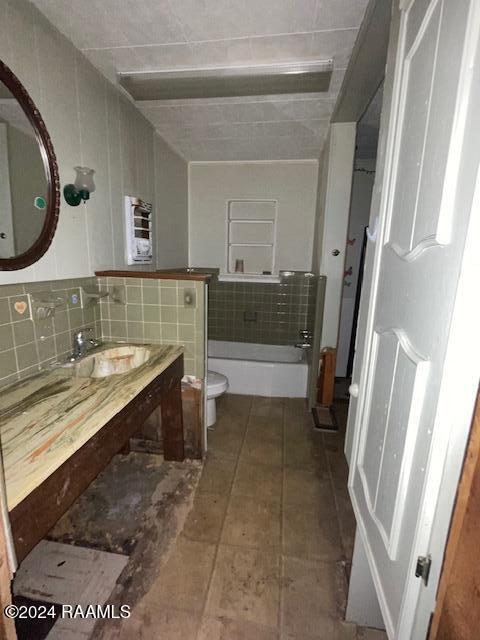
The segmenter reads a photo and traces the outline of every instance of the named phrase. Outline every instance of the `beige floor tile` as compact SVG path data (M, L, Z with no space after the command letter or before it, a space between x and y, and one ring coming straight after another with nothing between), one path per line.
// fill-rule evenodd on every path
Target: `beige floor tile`
M286 466L313 471L328 470L326 455L322 448L322 444L313 438L294 439L292 440L286 439L285 450L285 462Z
M280 441L266 440L251 437L245 440L241 453L240 460L255 463L264 464L274 466L281 466L283 458L283 446Z
M293 416L286 412L284 418L284 426L286 438L295 439L302 439L307 436L308 437L312 433L313 427L313 422L309 416L302 418Z
M195 498L193 507L188 517L182 532L184 536L192 540L203 542L217 543L219 540L228 501L228 496L212 493L198 493Z
M248 414L240 414L222 413L217 415L217 419L212 429L208 430L210 434L220 431L224 431L229 433L244 434L249 420Z
M280 545L281 522L280 505L279 501L265 501L258 498L232 494L227 510L221 540L223 544L228 544L249 547L247 548L279 549Z
M280 501L282 492L282 469L278 466L273 466L249 462L248 460L241 458L238 465L236 474L232 489L232 494L253 497L263 500L269 500Z
M144 607L141 602L133 611L131 617L123 622L119 634L114 636L120 640L190 640L195 638L200 626L201 616L197 614L168 608L152 606Z
M278 631L249 622L232 620L224 617L218 618L204 617L197 640L278 640Z
M303 421L289 417L287 413L285 417L284 424L285 438L287 443L293 440L302 440L300 441L308 440L311 436L313 423L309 420L305 420Z
M321 514L316 511L309 511L300 506L285 504L283 511L283 551L287 555L303 558L311 558L329 562L339 561L343 556L337 519L335 513L328 510Z
M308 406L305 398L285 398L284 407L285 405L285 412L295 416L303 417L301 416L309 415Z
M335 563L321 563L309 560L285 557L283 562L282 589L282 607L281 618L282 632L310 635L315 635L319 628L334 629L334 619L337 614L336 594Z
M285 398L272 398L268 397L254 396L251 407L251 416L261 416L282 419L284 414Z
M240 415L244 415L248 416L250 413L253 399L252 396L232 394L227 393L217 399L217 415L221 417L224 413L231 416Z
M316 510L329 509L332 513L335 509L335 504L334 495L329 474L326 470L321 470L316 473L308 470L286 467L284 471L285 480L284 489L284 500L285 504L300 505L310 510Z
M213 449L207 454L207 459L204 465L198 487L198 492L205 492L229 495L236 469L236 459L227 457L216 456Z
M215 551L215 545L189 540L181 535L177 540L171 556L159 573L154 583L141 602L151 610L162 605L167 607L174 605L176 609L191 611L201 611L203 607L213 566Z
M267 440L272 440L278 442L283 442L283 420L278 418L255 416L251 416L248 422L246 440L252 439Z
M208 445L214 453L215 457L233 458L234 459L238 458L244 437L244 433L237 430L216 429L213 431L209 431L208 438Z
M264 551L250 550L220 545L216 563L207 601L206 614L213 617L223 617L252 622L275 629L278 621L280 590L279 584L280 578L279 556Z

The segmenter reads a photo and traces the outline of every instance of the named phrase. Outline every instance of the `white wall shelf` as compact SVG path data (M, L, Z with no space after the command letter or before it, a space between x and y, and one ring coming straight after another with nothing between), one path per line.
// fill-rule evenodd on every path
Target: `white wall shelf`
M272 247L275 245L272 243L238 243L232 242L228 245L230 246L247 247Z
M245 267L245 275L261 275L265 271L273 272L275 261L275 224L277 204L275 200L232 200L228 202L227 214L228 236L227 255L227 271L231 274L237 274L235 270L237 261L241 260Z

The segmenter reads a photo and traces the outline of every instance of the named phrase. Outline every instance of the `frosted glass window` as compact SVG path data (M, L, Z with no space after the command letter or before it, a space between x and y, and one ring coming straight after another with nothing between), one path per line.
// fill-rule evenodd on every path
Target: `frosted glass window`
M227 268L229 273L234 273L239 261L243 261L243 272L251 274L274 273L275 239L276 201L235 200L228 203L228 261Z

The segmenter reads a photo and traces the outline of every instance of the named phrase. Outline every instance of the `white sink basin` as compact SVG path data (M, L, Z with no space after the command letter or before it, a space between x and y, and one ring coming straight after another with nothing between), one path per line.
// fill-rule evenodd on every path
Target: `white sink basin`
M79 377L102 378L118 374L122 374L135 369L145 363L150 358L150 351L147 347L141 346L132 346L128 345L104 349L86 356L76 361L63 364L60 367L69 371L73 377Z

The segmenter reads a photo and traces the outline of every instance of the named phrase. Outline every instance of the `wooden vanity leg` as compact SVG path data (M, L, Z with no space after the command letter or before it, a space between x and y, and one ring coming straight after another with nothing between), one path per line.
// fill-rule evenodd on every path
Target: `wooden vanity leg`
M183 418L181 388L181 378L171 380L167 390L162 394L161 409L164 459L172 461L183 461L185 457L184 448Z

